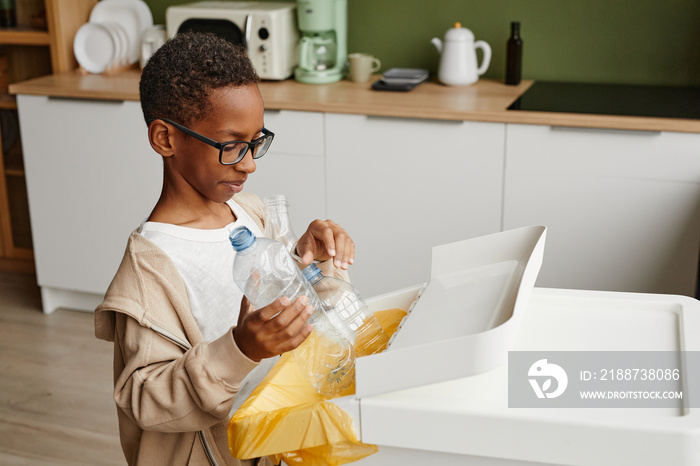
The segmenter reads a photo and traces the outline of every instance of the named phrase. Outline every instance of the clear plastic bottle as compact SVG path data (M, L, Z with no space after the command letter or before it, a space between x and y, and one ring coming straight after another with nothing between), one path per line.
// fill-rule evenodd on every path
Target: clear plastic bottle
M257 238L247 227L240 227L233 230L230 235L231 244L237 252L233 267L233 280L255 308L259 309L268 305L284 295L292 301L299 296L307 296L314 310L308 322L314 326L314 331L295 352L297 362L308 380L317 391L325 395L336 395L354 383L354 370L355 352L350 342L331 324L323 311L323 307L317 295L281 242L265 238Z
M353 285L341 279L322 275L321 271L315 264L311 264L303 270L304 275L310 282L325 308L330 321L354 346L355 351L358 357L377 353L386 349L389 339L373 313L369 309L359 292Z
M265 214L265 227L264 236L280 242L285 246L291 255L298 241L298 237L294 233L289 215L289 205L286 196L281 194L269 196L264 198Z

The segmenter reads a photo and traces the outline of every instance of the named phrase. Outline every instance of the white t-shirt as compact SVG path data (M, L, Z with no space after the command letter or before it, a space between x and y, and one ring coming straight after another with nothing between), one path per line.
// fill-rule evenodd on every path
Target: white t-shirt
M229 235L232 230L240 226L246 226L257 236L262 236L262 233L251 217L235 201L229 200L228 204L238 220L221 229L207 230L197 229L156 222L144 222L138 232L160 247L171 258L184 281L187 291L193 316L205 340L213 341L237 324L241 301L243 294L233 281L232 272L233 261L236 253L229 240Z

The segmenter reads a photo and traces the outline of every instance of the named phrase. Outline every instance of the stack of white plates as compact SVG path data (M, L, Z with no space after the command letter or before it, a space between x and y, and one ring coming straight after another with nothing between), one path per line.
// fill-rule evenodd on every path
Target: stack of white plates
M140 52L140 41L143 31L153 25L153 18L149 6L142 0L101 0L95 6L92 11L88 22L79 29L74 39L73 47L76 59L82 68L91 73L101 73L106 70L131 65L139 60Z

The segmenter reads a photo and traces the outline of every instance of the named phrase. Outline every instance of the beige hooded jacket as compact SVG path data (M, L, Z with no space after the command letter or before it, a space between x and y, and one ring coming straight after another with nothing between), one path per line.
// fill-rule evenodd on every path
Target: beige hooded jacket
M189 308L188 296L182 279L169 257L155 245L135 231L129 238L125 255L104 299L95 311L95 333L98 338L114 342L114 398L116 402L122 447L129 465L211 465L272 464L266 459L255 461L242 461L232 458L229 452L226 431L228 416L242 380L257 364L238 350L231 330L215 341L204 341ZM243 192L233 197L264 230L264 206L256 195ZM326 261L322 268L326 274L343 276L344 272L333 268L332 261Z

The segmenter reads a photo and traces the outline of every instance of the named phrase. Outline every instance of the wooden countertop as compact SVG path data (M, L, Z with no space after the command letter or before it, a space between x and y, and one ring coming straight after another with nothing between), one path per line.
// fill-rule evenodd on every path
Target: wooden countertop
M700 120L522 111L508 111L507 107L532 85L532 81L523 81L519 86L508 86L494 80L481 80L474 85L461 87L449 87L433 82L424 83L409 92L382 92L370 90L370 83L354 83L347 81L322 85L310 85L288 80L281 82L262 81L260 88L267 109L290 110L371 115L376 116L514 123L633 130L690 132L700 134ZM42 95L67 98L138 101L139 69L130 69L113 75L92 75L73 71L41 77L10 85L10 93L15 94Z

